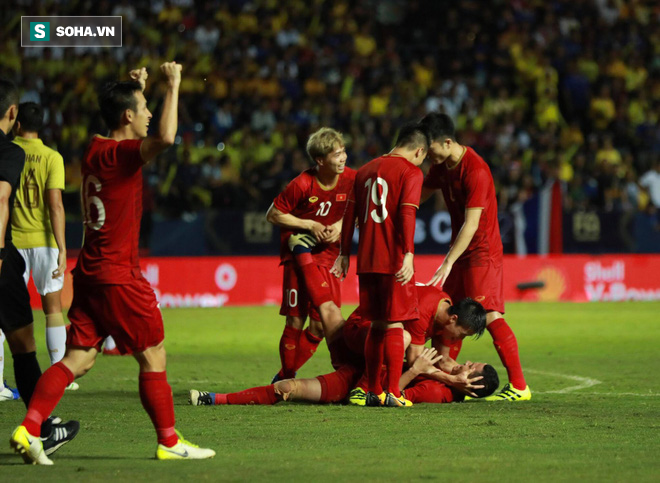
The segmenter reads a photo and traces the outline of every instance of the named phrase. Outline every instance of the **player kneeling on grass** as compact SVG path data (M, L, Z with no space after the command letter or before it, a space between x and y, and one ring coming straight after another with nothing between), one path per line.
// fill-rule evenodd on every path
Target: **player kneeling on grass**
M111 132L108 138L97 136L93 138L82 162L82 195L85 231L84 242L73 276L74 296L68 316L71 322L65 357L42 375L38 382L25 418L12 434L10 444L28 463L48 465L54 464L45 454L38 436L42 424L59 402L67 385L90 370L105 338L112 335L121 353L132 352L139 365L139 393L142 404L149 415L156 430L158 442L156 453L157 459L203 459L215 456L214 450L200 448L184 440L176 430L172 394L166 375L163 320L153 290L141 274L138 257L138 244L141 215L142 183L142 166L173 144L177 129L178 92L181 80L181 65L169 61L159 68L168 82L157 136L146 137L151 117L143 91L147 77L146 68L130 72L134 81L112 83L104 88L99 98L101 113Z
M244 404L272 405L282 401L303 401L317 403L335 403L345 401L351 389L362 372L362 368L351 365L345 365L333 373L308 379L291 379L283 380L267 386L257 387L234 393L215 393L191 390L189 402L193 405L239 405ZM433 348L425 348L409 369L402 374L399 383L400 390L405 392L405 397L414 403L446 403L463 401L465 395L453 388L428 377L440 370L435 366L441 358ZM469 362L454 368L455 373L466 372L471 379L479 378L483 387L474 390L475 396L479 398L488 396L496 390L499 384L499 379L496 371L491 365Z

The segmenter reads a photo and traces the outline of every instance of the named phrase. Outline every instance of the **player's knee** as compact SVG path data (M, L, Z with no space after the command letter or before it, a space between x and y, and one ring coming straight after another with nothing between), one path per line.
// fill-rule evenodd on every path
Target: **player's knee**
M37 351L36 350L36 343L34 337L32 323L28 326L5 334L6 340L12 354L23 354Z
M274 390L276 395L282 400L286 401L292 398L295 398L298 394L299 383L297 379L288 379L279 381L274 384Z
M405 348L406 348L410 345L411 341L411 336L409 332L405 330L403 331L404 347Z
M285 322L286 326L291 327L302 330L304 326L305 322L305 318L300 317L296 316L286 316L286 320Z

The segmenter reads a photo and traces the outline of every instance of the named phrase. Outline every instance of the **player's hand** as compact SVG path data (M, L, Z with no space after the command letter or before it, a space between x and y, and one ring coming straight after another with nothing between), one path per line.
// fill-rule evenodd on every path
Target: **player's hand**
M323 235L325 231L326 226L318 222L309 220L311 221L307 229L309 230L311 234L315 237L318 242L325 242Z
M141 68L132 70L128 73L131 79L139 82L141 86L142 91L144 91L146 86L146 81L148 77L148 74L145 66Z
M0 260L0 275L2 272L2 264L3 260L1 258Z
M330 244L339 241L341 233L341 228L334 225L329 225L325 227L323 234L323 242Z
M395 279L403 285L409 282L412 278L414 274L414 253L409 252L404 255L402 266L400 270L395 274Z
M442 355L438 355L436 349L432 348L425 348L421 354L416 358L413 364L412 369L415 373L420 374L431 374L441 371L435 366L443 357Z
M179 87L181 80L182 65L175 62L166 62L161 65L160 68L161 71L166 77L171 86Z
M52 273L52 279L56 279L64 275L66 268L67 263L66 250L60 250L58 254L58 267Z
M484 387L485 386L474 384L483 379L483 376L470 377L472 370L472 363L468 362L466 364L455 367L453 371L452 370L453 381L451 385L460 392L468 395L472 397L478 397L473 391Z
M339 255L335 261L332 268L331 267L330 273L336 277L342 280L346 277L349 267L349 256Z
M441 287L443 287L452 269L452 264L445 259L443 263L436 271L434 275L430 281L425 285L431 285L435 286L439 283Z

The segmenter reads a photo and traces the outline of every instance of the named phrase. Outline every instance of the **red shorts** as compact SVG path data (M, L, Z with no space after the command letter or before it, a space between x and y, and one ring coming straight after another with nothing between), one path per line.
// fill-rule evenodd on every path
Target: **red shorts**
M350 364L346 364L341 367L335 372L317 377L321 385L321 395L320 402L325 403L340 402L347 398L348 394L356 385L363 372L364 368L355 366Z
M400 322L417 318L419 314L417 291L414 276L405 286L395 280L395 276L390 274L367 273L359 275L359 290L360 310L363 318L372 321L379 321Z
M76 281L74 276L74 297L68 315L71 325L67 340L68 345L80 347L94 347L99 351L105 338L109 335L113 336L120 354L140 352L157 345L164 340L163 319L153 290L147 281L141 277L128 284L116 285L91 285Z
M283 285L282 302L280 310L280 315L289 316L295 316L303 318L309 317L314 320L321 320L317 307L313 305L307 289L302 274L293 262L288 262L283 264ZM316 265L322 285L317 291L320 295L317 301L318 305L328 301L334 301L337 307L341 307L341 289L340 280L329 272L331 271L326 267Z
M443 290L447 292L455 303L467 297L469 297L482 304L486 311L496 311L504 314L503 277L502 261L497 262L491 262L485 266L468 266L460 264L455 264L452 269L448 278L443 286Z

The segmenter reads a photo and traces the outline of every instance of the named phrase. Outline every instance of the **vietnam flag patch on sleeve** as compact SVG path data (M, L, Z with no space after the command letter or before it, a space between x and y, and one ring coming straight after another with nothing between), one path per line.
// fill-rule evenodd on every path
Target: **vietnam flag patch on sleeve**
M337 194L336 197L336 201L339 202L346 201L347 197L347 194Z

